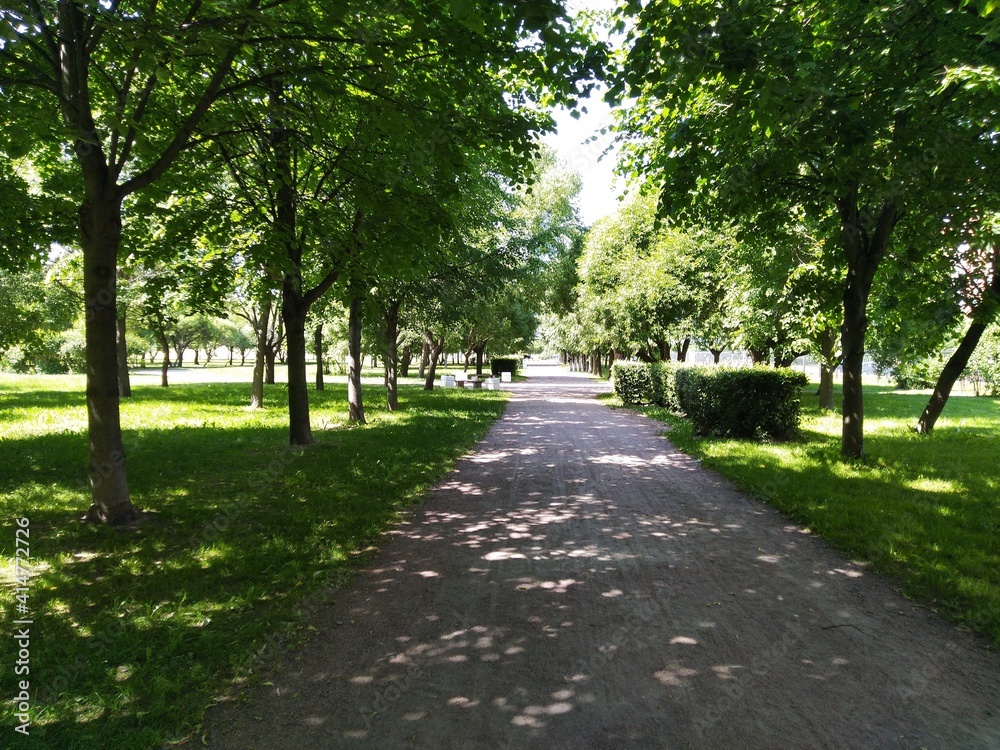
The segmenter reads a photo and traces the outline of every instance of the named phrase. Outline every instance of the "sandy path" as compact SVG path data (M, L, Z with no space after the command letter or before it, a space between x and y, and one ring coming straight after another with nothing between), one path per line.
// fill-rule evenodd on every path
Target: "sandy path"
M841 748L855 750L874 748L1000 748L1000 656L983 652L975 640L906 600L884 581L852 564L769 509L747 499L657 435L662 426L624 410L612 411L592 398L604 385L551 367L534 367L487 438L404 524L389 534L377 559L345 590L335 592L315 616L316 636L277 670L247 704L218 706L204 724L213 748L420 748L464 750L506 748Z

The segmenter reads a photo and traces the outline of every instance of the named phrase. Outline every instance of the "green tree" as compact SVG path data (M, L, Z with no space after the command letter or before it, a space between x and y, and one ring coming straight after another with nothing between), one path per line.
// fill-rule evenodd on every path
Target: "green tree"
M198 2L148 6L128 2L83 4L63 0L53 3L17 2L0 11L0 121L4 130L46 152L46 159L57 160L66 144L79 169L79 239L84 256L89 454L92 504L87 518L106 523L122 523L136 518L128 490L120 426L116 335L116 285L123 218L123 203L161 178L196 135L207 111L224 94L247 31L258 14L257 0L222 7Z
M970 4L809 2L789 6L756 0L641 3L634 0L625 5L633 21L627 59L612 89L615 98L633 98L636 105L623 109L620 124L623 136L637 138L627 147L632 171L660 186L666 214L690 213L762 228L787 224L788 203L798 207L828 235L838 235L845 269L841 339L845 373L842 454L859 457L863 451L863 399L861 381L869 295L878 267L891 251L890 239L904 215L910 230L936 237L943 230L942 215L961 225L980 198L993 192L998 154L994 143L996 98L985 79L995 75L998 47L988 40L992 24Z

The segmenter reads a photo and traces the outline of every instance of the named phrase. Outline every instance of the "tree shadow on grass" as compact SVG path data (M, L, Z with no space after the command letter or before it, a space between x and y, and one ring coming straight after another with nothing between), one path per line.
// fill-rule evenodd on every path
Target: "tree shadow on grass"
M29 517L33 558L38 562L30 587L36 649L32 655L35 728L39 747L144 747L190 730L213 693L247 665L263 646L281 642L274 635L295 631L296 606L308 592L348 574L353 562L405 505L439 477L503 409L499 402L467 394L424 394L413 391L403 397L422 408L378 420L364 429L319 430L319 444L304 450L290 447L280 411L272 422L233 427L208 420L199 425L145 425L124 431L132 502L145 513L142 521L126 531L78 523L90 500L85 481L86 435L75 431L7 439L0 443L0 504L7 518ZM244 397L242 385L221 384L208 387L184 386L169 393L139 394L137 401L190 403L195 394L207 404L203 414ZM342 387L314 395L314 413L320 418L345 409ZM0 675L0 692L15 695L13 673ZM8 552L15 534L9 526L0 545Z

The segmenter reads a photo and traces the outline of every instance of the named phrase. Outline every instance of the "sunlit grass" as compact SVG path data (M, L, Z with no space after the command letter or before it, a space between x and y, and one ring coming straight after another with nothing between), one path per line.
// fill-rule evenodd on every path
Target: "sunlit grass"
M503 392L400 388L401 412L384 411L384 390L366 388L369 426L347 427L346 389L338 384L313 394L313 427L320 444L304 450L288 447L284 385L268 388L269 409L249 411L246 383L135 387L134 398L123 402L122 415L130 489L144 520L133 530L123 531L80 524L87 506L85 412L82 377L0 377L0 506L4 519L0 539L5 579L13 577L14 518L29 518L34 575L30 582L32 722L31 737L18 745L35 748L154 748L192 733L212 698L247 675L261 651L274 652L303 634L302 606L311 592L344 579L381 530L446 471L504 409ZM0 592L0 628L10 634L16 616L12 588ZM0 672L0 694L16 695L13 670ZM5 700L0 713L8 733L13 723L12 704ZM11 665L12 639L3 638L0 663Z
M745 491L764 500L855 557L896 578L909 595L945 613L1000 645L1000 474L996 470L1000 446L1000 399L952 397L932 436L919 436L913 428L927 400L927 393L898 393L887 387L866 387L865 458L859 462L840 458L841 416L819 412L811 395L805 396L802 441L773 443L697 438L687 422L657 409L641 410L672 425L668 436L677 446L732 480Z

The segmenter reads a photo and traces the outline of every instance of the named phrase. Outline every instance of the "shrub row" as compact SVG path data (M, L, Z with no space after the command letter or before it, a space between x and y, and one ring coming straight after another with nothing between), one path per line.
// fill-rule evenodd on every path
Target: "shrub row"
M715 367L686 367L664 362L651 363L616 363L613 372L616 393L625 404L657 405L683 414L692 421L695 430L700 434L727 437L747 438L768 437L783 439L793 436L798 429L801 414L800 390L808 383L805 374L787 369L755 368L739 369Z

